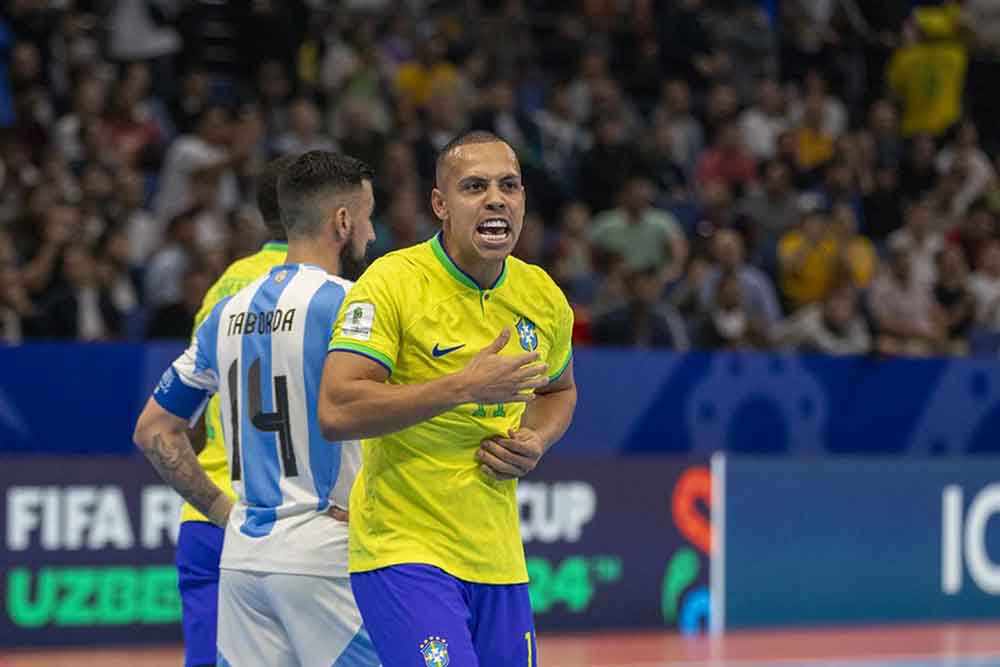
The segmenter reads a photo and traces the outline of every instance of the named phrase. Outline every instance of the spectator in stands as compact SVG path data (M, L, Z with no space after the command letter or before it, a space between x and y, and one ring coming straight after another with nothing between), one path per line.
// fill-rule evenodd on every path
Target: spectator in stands
M743 192L756 182L757 174L755 161L744 148L739 127L735 121L729 121L720 126L713 147L704 153L698 163L696 174L697 183L701 184L710 180L723 180L734 189Z
M134 63L124 68L124 74L114 94L109 117L109 131L111 140L119 147L125 165L142 169L157 169L162 162L168 132L156 114L156 106L149 98L151 84L149 68L143 63Z
M983 195L996 177L991 162L979 145L978 132L972 121L965 121L957 126L954 140L937 155L936 164L939 173L947 173L958 169L962 179L960 187L953 197L951 203L952 214L956 216L964 215L970 206Z
M560 214L559 234L553 251L552 276L563 289L572 303L589 304L596 295L598 281L593 260L594 251L589 239L588 230L591 225L590 211L586 205L578 200L566 204Z
M799 229L790 231L780 239L778 251L783 296L792 311L823 300L838 283L845 282L864 288L871 282L877 262L874 246L869 240L857 233L857 227L852 208L839 203L829 215L817 209L808 210L803 214Z
M424 213L416 189L403 189L397 191L389 202L386 212L376 223L376 240L371 252L374 258L391 251L411 246L429 239L437 230Z
M681 351L688 349L689 342L683 319L673 306L663 298L664 281L659 266L651 266L631 272L627 279L628 293L627 301L596 318L592 326L593 340L599 344L623 347L661 348Z
M191 335L196 314L201 306L205 293L212 284L212 274L194 265L184 273L180 292L181 296L180 300L162 305L153 312L145 335L151 339L188 339Z
M427 35L416 42L414 58L402 63L395 72L394 83L396 92L399 96L402 103L417 108L426 107L433 108L433 91L444 89L454 89L461 82L461 75L457 67L445 58L445 50L448 43L443 35Z
M947 339L944 316L934 298L930 287L913 279L911 256L905 248L890 245L888 258L872 285L869 295L869 308L874 320L876 336L876 349L883 354L894 355L923 356L942 351Z
M864 318L859 311L857 289L848 282L833 287L822 301L803 307L781 327L777 343L801 351L837 355L865 354L871 350L871 336Z
M22 275L26 289L36 299L45 298L51 291L59 286L61 264L65 249L75 239L79 239L82 235L81 215L78 209L66 203L60 202L43 211L41 237L35 245L35 252L22 268Z
M919 201L912 204L907 208L905 226L888 236L888 243L904 250L910 254L914 280L931 285L935 284L937 277L938 256L944 247L944 236L931 228L931 219L932 211L927 201Z
M131 266L136 267L143 265L162 242L165 225L143 207L145 195L143 178L140 173L131 169L121 169L117 176L116 186L118 210L117 217L119 224L123 225L129 241L129 260Z
M111 340L118 336L122 318L122 314L115 306L110 293L100 282L94 256L89 246L82 243L74 243L66 248L63 254L63 270L65 285L53 292L42 307L43 333L48 337L89 341Z
M334 151L337 147L331 138L321 131L321 117L316 105L310 98L300 97L291 101L288 106L288 127L287 131L279 135L274 144L273 151L276 155L299 154L312 150Z
M998 227L996 218L984 202L980 202L973 206L971 210L961 219L961 223L946 233L946 240L959 245L963 251L968 266L978 267L981 259L980 255L982 249L987 242L998 237Z
M503 138L515 149L522 163L540 160L540 140L537 127L530 116L517 108L514 82L505 78L497 78L486 84L486 98L484 106L470 118L471 129L483 129Z
M712 268L711 259L706 255L699 252L694 252L689 256L684 275L680 281L670 288L668 296L670 302L684 318L686 322L690 323L699 321L705 301L702 296L703 285Z
M903 159L903 145L900 137L898 111L890 100L880 99L874 102L869 109L868 122L868 130L874 142L875 156L876 163L898 165Z
M659 206L667 208L675 204L683 204L689 201L688 180L684 166L675 161L673 155L673 138L670 127L666 122L658 122L650 131L652 135L649 142L641 146L643 153L643 167L649 174L656 188L655 202Z
M799 216L798 193L793 187L789 165L781 160L773 160L763 165L763 188L752 191L743 198L738 206L740 214L749 222L758 248L773 249L776 245L779 238L796 224Z
M581 158L575 192L579 193L579 197L594 211L603 211L613 207L617 196L624 184L628 175L634 172L638 165L637 149L627 135L624 123L617 116L598 119L595 125L594 141L590 149L585 152Z
M968 61L967 48L960 39L957 17L949 7L941 8L924 8L914 12L913 20L907 22L903 31L904 43L896 51L887 67L887 82L894 95L901 100L903 109L902 134L906 139L921 132L940 137L961 116L961 99ZM927 81L933 81L935 85L927 85Z
M944 245L936 258L937 263L936 274L937 281L934 287L934 297L944 316L944 323L948 338L947 353L962 355L967 354L969 347L968 338L976 317L976 299L971 287L968 267L964 255L959 247L953 244Z
M846 106L837 96L830 93L828 80L819 69L811 69L806 75L803 81L805 91L802 97L790 101L788 113L791 126L797 127L803 124L810 107L815 118L813 122L816 132L835 141L848 131L848 112Z
M759 269L745 262L745 244L739 233L731 229L721 229L715 233L712 243L712 251L713 263L702 281L700 299L703 312L710 312L720 290L719 283L723 275L732 276L741 288L741 294L738 305L741 311L745 311L754 324L763 327L765 331L778 322L782 316L773 285L768 277Z
M719 133L724 126L738 120L740 105L740 99L735 87L727 81L720 80L713 83L709 91L703 112L705 127L711 144L716 144L719 138Z
M836 135L832 134L826 127L829 123L825 122L824 113L824 98L816 94L806 96L803 113L795 131L796 155L798 168L806 173L819 168L833 157Z
M675 162L692 172L705 145L705 137L702 123L691 113L691 95L688 83L680 79L670 79L663 84L660 101L654 113L654 119L657 124L664 124L669 130L672 142L672 157Z
M99 284L106 290L115 309L123 318L123 334L130 318L137 314L140 303L140 288L135 273L131 270L129 242L125 228L120 227L111 227L105 231L96 244L95 265Z
M193 64L184 73L180 83L179 94L167 100L167 108L174 125L174 131L183 136L197 131L198 122L204 111L210 106L211 80L209 72L201 65Z
M575 182L577 163L583 154L590 146L590 138L574 117L569 89L566 84L556 82L548 93L545 106L534 113L533 121L537 129L541 161L558 182Z
M367 164L376 165L380 163L387 141L387 137L373 112L373 104L364 97L356 96L343 101L339 109L339 129L334 140L341 148L342 152L362 160ZM381 106L381 99L377 104Z
M757 83L756 104L743 112L740 119L743 142L751 156L758 160L770 160L776 155L777 141L779 134L790 126L786 116L784 94L778 81L772 78L764 78Z
M984 242L980 249L976 265L976 269L971 278L970 287L977 303L976 322L980 325L992 331L1000 331L1000 240L990 239Z
M145 294L144 303L152 309L181 301L181 280L198 256L198 233L196 216L198 211L193 209L177 215L169 221L166 231L165 244L150 258L143 281Z
M191 177L196 170L211 168L218 169L219 177L218 205L226 211L238 205L240 194L235 168L248 157L252 144L246 136L235 136L235 127L230 110L223 106L213 105L205 108L199 117L196 133L181 136L174 141L166 156L155 206L156 215L161 218L171 218L192 205L190 189Z
M17 266L11 238L0 230L0 245L9 250L0 250L0 344L15 345L34 333L33 320L37 315L37 311L24 286L20 272Z
M642 175L634 174L628 178L619 194L619 206L615 209L604 211L595 216L590 233L590 239L595 249L605 253L622 255L633 270L652 266L658 269L665 283L678 279L683 269L688 250L687 242L682 229L670 214L652 206L653 186L649 179Z
M975 265L984 242L999 236L1000 184L988 159L1000 134L991 124L1000 96L987 89L996 65L976 63L976 86L964 83L965 27L977 44L990 43L986 0L932 6L922 0L913 14L920 38L903 46L886 69L885 45L898 44L909 0L874 3L839 0L772 1L773 27L764 27L759 3L742 0L644 0L625 9L608 2L590 3L582 11L552 2L544 22L535 11L471 4L463 22L393 13L391 3L348 3L334 16L314 3L257 3L246 14L246 29L214 36L211 25L241 26L237 6L117 0L104 3L50 3L42 22L7 18L7 42L0 22L0 59L9 64L9 86L0 81L0 127L15 123L0 139L0 229L11 229L20 282L38 310L66 287L62 257L70 246L87 245L110 284L129 273L153 275L140 293L175 290L167 303L178 303L186 260L209 272L253 247L252 213L242 207L256 165L276 147L297 151L317 137L376 164L382 210L378 252L420 240L432 231L416 193L430 186L437 150L471 121L508 136L521 152L525 183L537 218L517 252L548 267L573 301L585 341L591 314L599 318L632 298L630 279L653 256L676 281L671 293L696 331L726 272L740 287L738 298L721 299L768 335L781 316L768 275L780 275L776 240L797 230L799 194L816 195L827 212L849 207L870 241L908 247L916 283L931 281L930 259L944 235ZM828 223L822 243L852 247L853 253L834 252L821 273L837 286L873 263L871 244L845 223L836 242L835 223ZM641 221L647 211L674 219L654 245L590 238L609 216ZM642 174L654 191L632 218L618 198L633 174ZM961 279L941 276L930 284L944 311L962 314ZM175 214L192 209L195 244L186 249L162 230ZM103 43L85 20L84 10L114 29ZM843 295L837 290L809 307L809 323ZM22 337L46 324L23 307ZM905 205L917 201L930 212L920 215L903 227ZM959 122L964 87L976 125ZM219 106L253 110L238 121L218 113ZM175 64L180 34L198 38ZM951 340L964 337L954 318L943 323ZM774 39L779 39L784 67L773 69ZM866 67L859 67L858 37L866 41ZM175 86L172 67L183 66L184 79ZM923 88L928 71L943 85ZM960 344L926 348L960 353ZM126 317L125 335L134 333L136 319ZM697 256L684 263L680 246Z
M84 73L79 77L74 86L73 101L72 108L55 123L53 141L60 154L69 162L78 162L83 158L82 131L87 121L101 121L105 108L107 89L105 81L95 73Z
M747 308L745 302L745 290L739 275L733 271L727 271L720 274L711 285L708 299L704 306L701 316L696 325L694 338L696 346L713 349L735 349L768 345L771 326L764 319Z
M899 186L900 175L896 164L883 162L876 166L870 188L863 192L861 208L864 216L864 234L878 245L884 244L888 237L902 226L903 196ZM927 204L928 213L933 209Z
M921 133L912 137L908 143L906 155L901 167L900 180L900 191L902 196L912 201L926 196L934 189L937 179L937 169L936 164L937 146L934 137L925 133Z

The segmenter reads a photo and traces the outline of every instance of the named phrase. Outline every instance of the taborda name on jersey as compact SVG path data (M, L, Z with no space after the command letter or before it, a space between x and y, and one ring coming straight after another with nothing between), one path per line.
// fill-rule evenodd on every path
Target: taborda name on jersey
M268 311L260 312L247 311L229 315L226 336L260 334L291 331L293 327L296 309L292 308L283 311L281 308Z

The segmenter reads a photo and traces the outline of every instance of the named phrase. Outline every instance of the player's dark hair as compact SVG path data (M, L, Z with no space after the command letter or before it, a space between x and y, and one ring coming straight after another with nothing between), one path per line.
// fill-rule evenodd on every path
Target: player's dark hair
M498 142L509 145L504 139L491 132L483 130L472 130L458 135L450 140L440 151L437 156L435 166L435 177L438 185L440 186L441 176L444 166L454 150L462 146L473 144L481 144Z
M287 239L285 229L281 221L278 193L278 178L296 159L297 155L289 154L277 158L265 164L256 179L256 202L264 223L268 231L269 240L283 240Z
M347 206L352 203L349 198L357 195L364 181L374 179L374 170L365 163L350 156L329 151L314 150L305 153L297 158L279 175L277 188L281 220L289 236L308 236L316 233L325 221L326 197L335 196L342 198L340 205Z

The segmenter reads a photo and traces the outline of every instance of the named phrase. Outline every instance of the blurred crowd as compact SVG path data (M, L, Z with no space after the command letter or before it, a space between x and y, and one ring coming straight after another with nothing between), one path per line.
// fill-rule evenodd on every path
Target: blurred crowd
M528 197L527 219L515 255L547 268L575 306L577 343L668 348L782 348L835 354L990 355L1000 352L1000 42L1000 4L993 1L837 0L464 0L460 2L354 0L8 0L0 11L0 342L42 338L101 340L187 337L203 294L231 260L256 251L268 236L254 204L254 176L274 156L314 149L338 149L367 161L377 169L375 256L428 239L438 228L428 204L436 152L462 129L487 129L507 139L520 154Z

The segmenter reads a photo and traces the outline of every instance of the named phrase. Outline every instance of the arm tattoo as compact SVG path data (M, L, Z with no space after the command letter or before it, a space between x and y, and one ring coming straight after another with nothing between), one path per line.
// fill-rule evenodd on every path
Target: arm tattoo
M203 514L209 516L211 508L220 495L220 490L207 476L199 464L186 434L165 434L157 433L152 436L151 442L145 449L145 453L163 480L168 483L187 501Z

